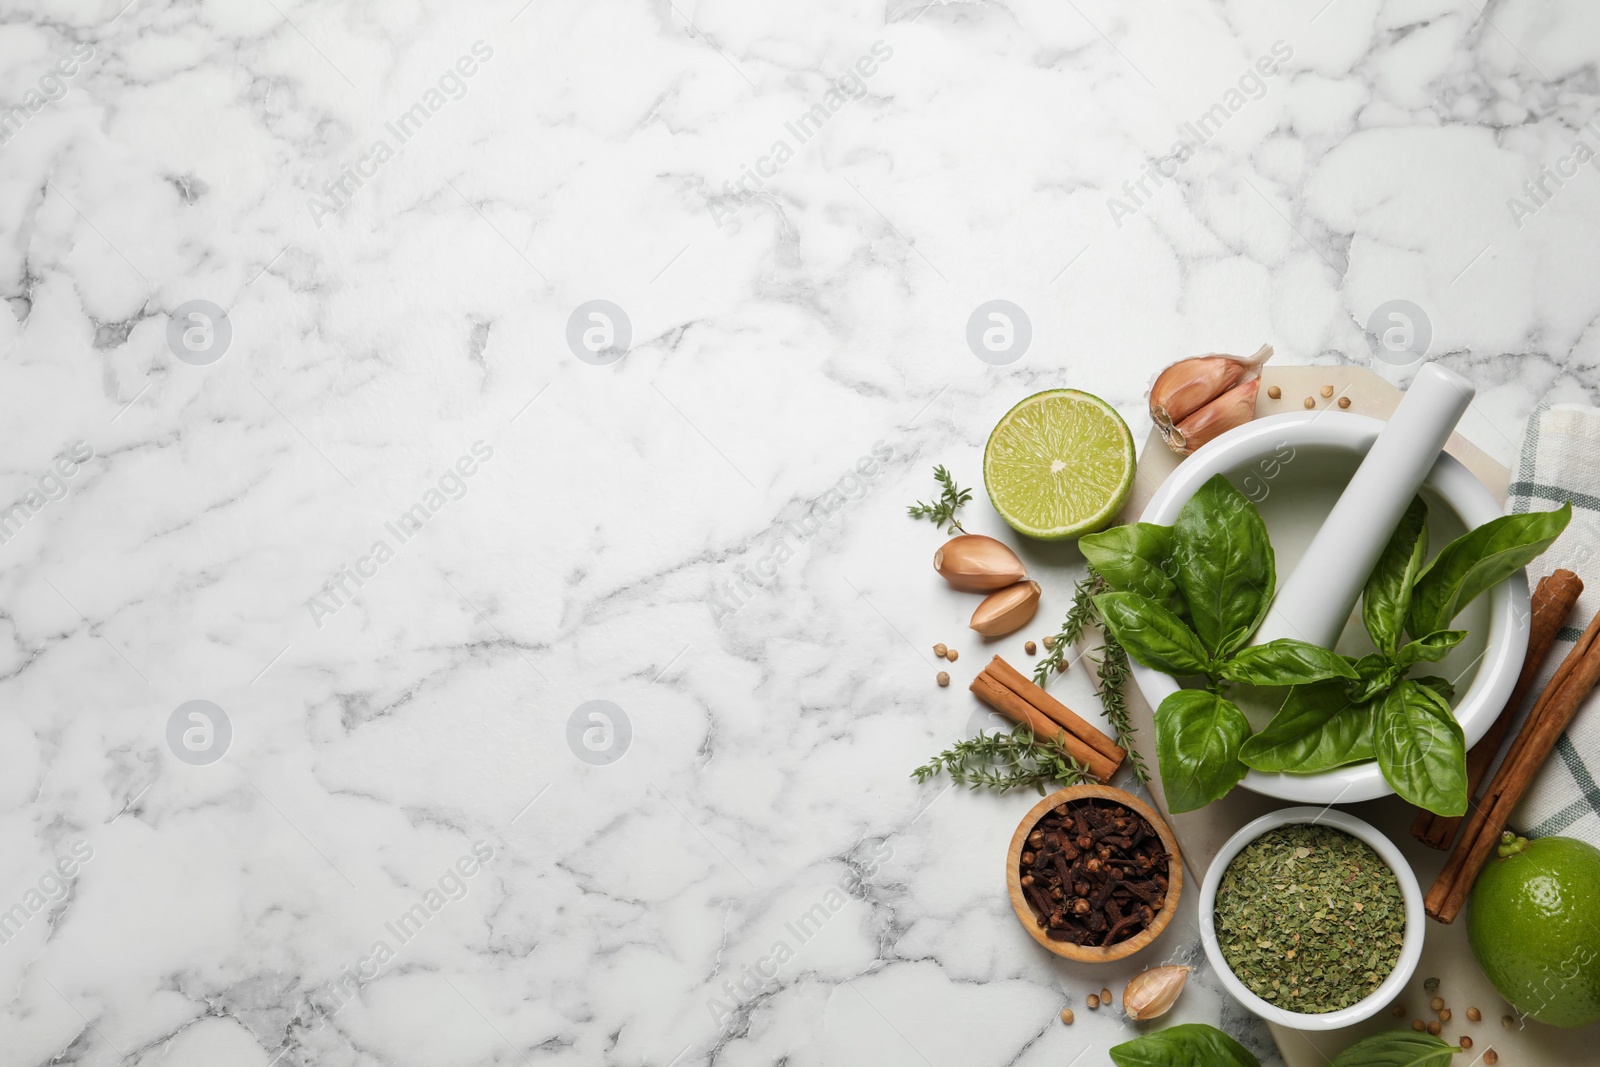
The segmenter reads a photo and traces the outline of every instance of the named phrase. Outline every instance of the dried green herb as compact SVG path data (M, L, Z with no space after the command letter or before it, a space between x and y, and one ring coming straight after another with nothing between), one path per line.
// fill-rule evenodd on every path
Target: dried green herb
M1246 988L1268 1002L1291 1012L1318 1014L1345 1008L1368 996L1392 972L1398 960L1405 930L1405 909L1398 878L1370 846L1343 831L1310 824L1293 824L1269 831L1244 848L1229 865L1218 888L1214 917L1219 946L1227 963Z

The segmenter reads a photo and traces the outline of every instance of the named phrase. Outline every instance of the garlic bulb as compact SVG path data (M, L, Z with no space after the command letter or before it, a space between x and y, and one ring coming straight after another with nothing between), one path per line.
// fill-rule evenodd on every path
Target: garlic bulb
M1156 377L1148 396L1151 417L1171 450L1186 455L1226 430L1253 419L1261 366L1274 355L1271 345L1264 345L1251 357L1214 354L1189 358L1170 365Z
M1165 965L1145 970L1129 981L1123 993L1123 1006L1128 1017L1135 1021L1143 1021L1161 1016L1173 1006L1186 983L1190 968L1176 965Z
M963 534L952 539L934 553L934 569L955 589L970 592L993 592L1022 581L1026 576L1023 564L1005 544L988 536Z
M969 624L970 628L987 636L1002 636L1013 632L1031 620L1037 609L1041 593L1039 583L1032 581L1022 581L987 596L975 611Z

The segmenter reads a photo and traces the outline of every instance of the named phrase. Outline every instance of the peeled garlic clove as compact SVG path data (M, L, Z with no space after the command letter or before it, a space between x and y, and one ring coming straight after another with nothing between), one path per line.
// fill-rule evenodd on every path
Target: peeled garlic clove
M1123 994L1124 1011L1133 1021L1145 1021L1163 1015L1173 1006L1186 983L1190 968L1176 965L1165 965L1145 970L1130 980Z
M1189 454L1225 431L1248 422L1254 418L1256 401L1261 381L1255 379L1238 385L1178 424L1168 438L1169 445L1183 454Z
M984 535L960 535L951 540L934 553L934 568L954 589L970 592L989 592L1007 587L1023 580L1027 576L1022 562L1004 543Z
M1038 583L1030 580L1020 582L991 594L983 600L975 611L969 624L970 628L986 636L1002 636L1015 631L1030 621L1036 612L1041 593Z
M1181 435L1175 432L1178 425L1241 385L1259 379L1261 366L1274 355L1271 345L1264 345L1251 357L1213 354L1194 357L1176 362L1161 372L1154 381L1148 395L1150 417L1174 451L1187 452Z

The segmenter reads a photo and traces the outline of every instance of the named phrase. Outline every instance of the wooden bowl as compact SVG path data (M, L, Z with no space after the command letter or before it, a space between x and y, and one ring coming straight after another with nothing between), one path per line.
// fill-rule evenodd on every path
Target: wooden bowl
M1181 893L1183 878L1181 857L1177 843L1168 826L1152 808L1125 791L1100 785L1080 785L1059 791L1041 800L1030 809L1017 828L1008 851L1006 877L1012 906L1022 924L1033 939L1050 952L1071 960L1088 963L1106 963L1122 959L1144 948L1162 932L1174 916ZM1131 938L1108 947L1089 947L1054 941L1045 936L1024 896L1020 882L1020 858L1028 835L1044 815L1056 805L1097 798L1126 807L1146 819L1156 832L1169 856L1168 885L1164 905L1149 926Z

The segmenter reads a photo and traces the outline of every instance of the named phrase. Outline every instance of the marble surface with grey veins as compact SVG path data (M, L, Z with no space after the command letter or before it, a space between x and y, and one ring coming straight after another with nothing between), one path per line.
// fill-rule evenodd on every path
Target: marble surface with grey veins
M1274 1064L1267 1037L1205 971L1190 910L1142 957L1097 972L1047 959L1023 934L1001 890L1007 837L1029 801L912 783L908 770L982 721L964 685L991 651L964 629L972 599L941 587L927 565L941 534L904 516L940 462L978 491L968 529L1005 534L981 494L980 449L1000 413L1031 391L1068 384L1108 398L1144 437L1143 387L1172 358L1275 344L1282 362L1404 365L1425 352L1478 383L1466 433L1504 460L1540 398L1595 401L1600 384L1599 8L1582 0L1416 0L744 4L723 0L492 0L481 2L9 0L0 19L0 414L0 1063L227 1065L675 1064L1100 1065L1134 1027L1082 999L1163 958L1201 966L1170 1020L1220 1024ZM1059 619L1082 562L1073 548L1026 548L1045 595L1038 632ZM932 644L964 653L939 690ZM1092 702L1078 670L1056 683L1079 708Z

